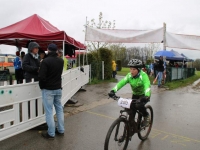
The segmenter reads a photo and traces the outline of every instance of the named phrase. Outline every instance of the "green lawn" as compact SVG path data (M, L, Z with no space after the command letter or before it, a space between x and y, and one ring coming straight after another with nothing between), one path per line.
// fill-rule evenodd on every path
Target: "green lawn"
M200 78L200 71L196 71L194 76L191 77L183 80L175 80L171 82L166 83L165 86L166 86L171 90L181 87L184 87L188 85L192 84L197 80ZM126 74L130 72L130 69L128 68L122 68L122 70L117 72L117 75L125 76ZM149 77L150 79L151 84L153 83L154 77Z
M128 73L130 72L130 68L125 68L123 67L121 71L117 71L117 75L124 76Z

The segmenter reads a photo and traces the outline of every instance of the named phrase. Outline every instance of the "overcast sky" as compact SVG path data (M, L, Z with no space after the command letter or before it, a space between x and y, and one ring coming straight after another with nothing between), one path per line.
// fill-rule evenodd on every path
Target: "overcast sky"
M34 14L37 14L58 28L58 29L63 30L70 36L83 43L84 43L84 33L83 31L86 20L86 15L89 21L94 18L98 23L98 18L99 12L103 12L103 20L111 21L116 20L116 29L154 29L162 27L164 21L167 25L167 31L175 33L194 35L200 35L200 0L56 0L14 0L10 1L6 0L0 0L0 28L2 28L21 20L26 18ZM178 50L181 53L183 53L189 57L194 58L200 58L200 51ZM4 46L0 45L1 52L15 53L16 48L10 47L8 48Z

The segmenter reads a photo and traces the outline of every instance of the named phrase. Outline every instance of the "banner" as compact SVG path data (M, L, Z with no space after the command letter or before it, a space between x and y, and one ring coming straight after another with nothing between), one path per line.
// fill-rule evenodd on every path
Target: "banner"
M154 30L129 30L111 29L102 29L92 28L87 26L86 28L86 32L85 39L87 41L99 42L114 43L161 43L163 39L163 28L161 28Z
M200 36L189 35L185 35L177 34L166 32L166 45L167 47L176 48L185 49L196 50L200 50Z

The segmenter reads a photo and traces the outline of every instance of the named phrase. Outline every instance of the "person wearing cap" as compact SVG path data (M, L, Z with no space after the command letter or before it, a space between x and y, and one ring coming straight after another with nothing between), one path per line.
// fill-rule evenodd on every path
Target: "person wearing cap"
M38 75L39 67L40 63L38 58L39 58L38 52L39 48L39 44L35 42L30 42L28 46L28 53L24 56L22 64L22 67L25 73L25 79L28 84L29 81L30 83L33 78L35 80L33 81L38 81Z
M158 88L160 88L162 83L163 74L164 68L163 56L160 56L157 67L158 75L157 73L158 79Z
M66 57L64 56L63 55L63 50L59 49L61 50L58 50L58 57L62 58L64 61L64 65L63 70L66 71L68 67L67 68L68 64L68 61Z
M57 46L53 43L48 45L48 57L44 59L41 63L39 73L39 84L40 88L42 91L42 98L45 111L46 120L48 127L48 128L47 132L42 132L42 136L47 139L54 139L55 135L55 133L60 136L64 135L64 117L63 108L61 102L62 93L61 88L61 78L63 70L63 66L64 62L62 58L57 57ZM53 112L53 106L55 107L57 119L57 123L59 124L55 128L55 124Z

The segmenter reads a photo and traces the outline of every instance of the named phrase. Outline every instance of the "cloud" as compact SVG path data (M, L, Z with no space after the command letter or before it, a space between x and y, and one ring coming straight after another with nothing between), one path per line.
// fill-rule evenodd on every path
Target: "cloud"
M103 12L103 19L111 21L116 20L116 28L125 29L155 29L161 27L165 21L167 25L167 30L174 33L191 34L196 35L200 35L200 29L199 31L200 21L199 9L200 7L200 0L169 0L165 1L157 0L128 0L124 1L120 0L75 0L71 1L61 0L54 1L56 0L36 0L32 1L22 0L13 1L1 0L0 2L1 8L0 19L1 17L0 28L1 28L9 25L26 18L34 14L37 14L43 18L47 20L52 24L61 30L65 30L68 35L83 43L84 41L84 33L81 31L84 29L84 25L86 21L86 15L89 21L94 18L98 23L98 18L99 12ZM0 49L4 49L1 45ZM198 57L195 54L194 57Z

